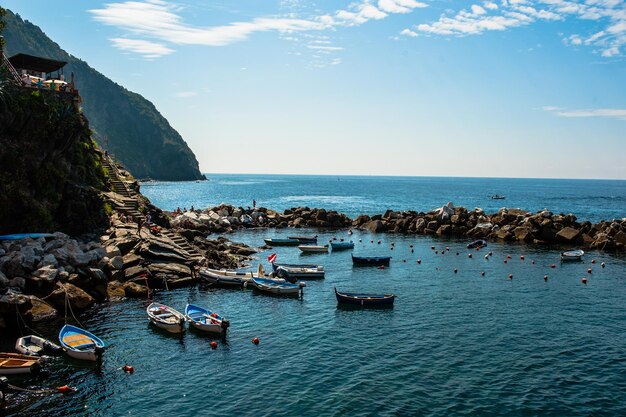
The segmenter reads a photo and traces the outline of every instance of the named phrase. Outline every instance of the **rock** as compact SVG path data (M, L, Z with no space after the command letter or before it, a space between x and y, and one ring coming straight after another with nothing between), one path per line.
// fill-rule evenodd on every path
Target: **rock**
M55 268L58 268L59 264L57 260L54 256L53 254L45 254L39 263L38 266L40 268L44 266L51 266Z
M163 274L168 275L187 276L191 275L191 269L185 265L181 264L169 263L154 263L147 266L152 275Z
M124 285L125 284L118 281L110 281L107 285L107 298L112 299L121 299L125 297L126 297L125 289Z
M57 317L58 311L46 302L35 296L29 296L31 303L31 308L24 313L24 317L28 320L35 322L43 321L51 319Z
M64 243L62 240L57 239L44 243L43 248L44 252L48 253L53 250L59 248L63 247Z
M568 243L573 243L578 241L581 234L579 230L569 227L563 227L556 235L557 237L560 241Z
M57 278L59 272L56 268L51 265L43 266L34 272L33 271L32 277L50 282L54 282Z
M108 267L112 270L121 270L124 266L124 261L122 256L114 256L113 258L109 259L108 263Z
M423 233L423 232L426 227L426 220L425 222L424 218L418 218L415 223L415 229L417 233Z
M144 267L141 265L137 265L129 268L126 268L124 271L125 280L129 280L145 274L146 275L147 275L149 271Z
M109 256L107 257L111 258L118 256L121 256L121 252L119 248L115 245L105 246L106 256Z
M8 286L10 281L9 280L4 274L5 273L0 272L0 289Z
M107 279L105 274L101 269L95 268L86 268L85 272L87 272L87 275L95 280L100 283L107 282Z
M437 229L436 234L441 236L444 235L450 235L452 230L452 226L450 225L442 225Z
M74 311L74 312L81 311L91 306L95 301L93 297L80 288L70 283L60 284L62 283L57 283L57 288L53 292L49 294L47 299L55 308L63 309L65 305L66 293L71 307Z
M139 256L135 254L131 253L128 254L123 256L123 268L127 268L138 265L142 260L143 259Z
M32 307L31 301L29 297L11 290L8 290L4 295L0 296L0 314L15 314L16 306L20 313L23 313Z
M381 220L370 220L362 226L362 228L371 232L376 233L384 232L385 230L385 226Z
M527 227L516 227L513 231L516 240L524 242L532 241L533 237L532 236L531 230Z
M626 245L626 232L619 230L613 237L615 241L624 245Z
M26 281L24 278L20 277L15 277L9 281L9 285L8 286L13 288L17 288L21 290L25 290L26 286Z
M146 286L140 285L136 283L130 282L126 282L128 283L124 283L124 292L126 297L133 298L143 298L148 296L148 289Z

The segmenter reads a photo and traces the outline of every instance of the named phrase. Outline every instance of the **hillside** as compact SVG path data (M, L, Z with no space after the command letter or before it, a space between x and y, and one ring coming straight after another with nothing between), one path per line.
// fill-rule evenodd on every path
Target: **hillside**
M67 53L38 27L7 10L5 18L6 26L3 34L5 38L5 52L7 56L22 53L50 58L69 62L64 71L67 77L74 71L76 85L83 100L82 109L95 133L95 138L101 147L106 148L137 178L147 178L177 181L203 179L195 156L181 136L158 111L152 103L141 96L125 89L91 67L85 62ZM108 140L107 146L101 143L105 136Z

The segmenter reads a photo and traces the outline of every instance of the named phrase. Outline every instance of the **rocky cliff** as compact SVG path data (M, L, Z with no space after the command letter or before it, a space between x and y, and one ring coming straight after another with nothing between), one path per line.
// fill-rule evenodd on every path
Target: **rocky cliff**
M68 77L72 71L75 76L75 83L83 99L82 108L96 134L95 137L98 142L108 139L107 149L137 178L149 178L163 180L195 180L204 178L199 170L198 163L193 153L180 135L158 111L151 102L115 83L80 59L69 54L53 41L38 27L7 10L5 18L6 26L3 34L5 38L5 52L8 57L19 52L69 62L63 71Z

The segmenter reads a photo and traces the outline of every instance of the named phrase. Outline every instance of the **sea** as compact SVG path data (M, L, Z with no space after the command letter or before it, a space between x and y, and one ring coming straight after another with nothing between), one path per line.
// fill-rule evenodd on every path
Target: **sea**
M296 248L285 247L259 251L249 268L255 270L260 262L268 269L267 256L276 252L278 262L324 265L326 279L307 282L302 298L271 297L248 289L220 289L202 285L159 292L152 299L183 311L187 302L205 306L227 317L232 324L224 340L189 331L180 338L150 326L145 311L149 299L101 303L76 318L108 344L101 369L63 357L50 358L47 376L11 379L13 385L32 390L68 385L78 389L74 394L11 392L5 415L16 416L553 416L626 416L626 256L589 250L580 263L559 263L560 246L537 246L492 242L479 251L467 249L465 239L339 231L297 230L297 234L317 234L319 243L336 239L353 240L354 251L304 255ZM284 176L208 175L210 181L183 183L144 183L141 190L162 209L211 207L222 202L247 207L256 199L258 205L280 210L297 206L323 207L354 215L383 213L385 209L427 211L447 203L493 211L502 206L576 214L580 221L626 217L626 185L625 181L446 178L316 177ZM397 294L393 309L345 309L337 306L334 290ZM285 237L295 231L263 229L230 233L228 239L260 248L264 238ZM392 255L390 266L384 269L352 266L351 255ZM54 340L65 319L33 328ZM0 337L0 350L11 350L14 338ZM130 374L121 370L126 363L136 370ZM506 200L491 200L491 194L503 194Z

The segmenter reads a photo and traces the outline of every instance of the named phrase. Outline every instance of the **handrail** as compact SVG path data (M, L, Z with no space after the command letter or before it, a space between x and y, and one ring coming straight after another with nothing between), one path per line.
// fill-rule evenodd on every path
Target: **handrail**
M2 53L2 58L3 64L7 67L9 71L12 75L16 82L20 83L21 85L22 81L21 78L19 74L15 68L13 66L4 53L3 51Z

